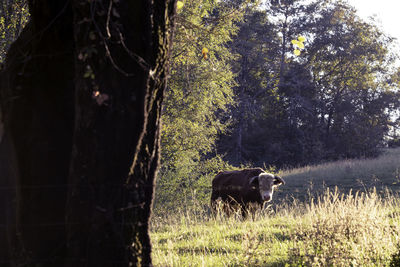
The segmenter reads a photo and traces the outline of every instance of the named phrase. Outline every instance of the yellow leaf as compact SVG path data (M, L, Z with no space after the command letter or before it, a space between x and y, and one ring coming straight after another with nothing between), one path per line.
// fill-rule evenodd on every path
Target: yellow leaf
M295 49L294 52L295 55L298 56L299 56L301 52L299 51L301 50Z
M184 4L182 1L177 1L177 8L178 10L182 8L183 8Z
M208 49L204 47L202 50L202 54L204 59L207 59L209 57L207 55L209 51Z
M306 38L303 36L299 36L298 39L301 43L302 42L306 41Z
M291 40L291 43L294 45L298 45L299 43L299 41L297 40Z

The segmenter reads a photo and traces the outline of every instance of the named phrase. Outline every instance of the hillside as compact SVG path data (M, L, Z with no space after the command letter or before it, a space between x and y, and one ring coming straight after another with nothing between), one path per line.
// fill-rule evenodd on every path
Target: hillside
M394 149L386 149L380 157L369 159L347 159L318 165L292 169L280 172L280 175L285 178L286 185L279 188L275 195L274 201L280 203L282 199L293 198L303 200L307 198L310 194L314 196L321 193L327 188L331 188L338 187L339 191L347 193L351 190L354 192L359 191L365 191L373 187L377 188L378 192L388 189L394 192L400 192L400 148Z

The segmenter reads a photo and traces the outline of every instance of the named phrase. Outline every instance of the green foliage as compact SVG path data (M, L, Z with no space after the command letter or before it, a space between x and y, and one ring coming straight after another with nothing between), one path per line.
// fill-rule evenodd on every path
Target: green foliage
M201 160L195 164L186 166L178 167L173 171L172 170L166 171L162 169L157 181L156 194L154 207L155 217L164 214L192 208L192 206L197 205L207 209L210 201L211 189L211 182L213 177L221 170L228 170L233 168L217 156L210 159Z
M5 60L5 56L9 47L14 40L18 37L29 18L29 14L27 5L26 0L3 0L0 4L0 64Z
M356 16L354 9L340 2L334 2L321 10L322 16L313 22L320 26L308 34L315 36L308 49L307 62L304 66L310 70L318 89L315 96L319 102L319 117L324 118L323 124L325 128L323 134L324 142L330 158L347 157L374 156L389 130L388 125L391 120L390 113L399 108L395 88L399 85L387 83L395 75L394 62L394 56L390 50L392 40L383 34L379 28L373 24L364 22Z
M377 156L385 143L387 133L399 123L393 115L400 105L398 88L400 84L399 71L393 64L396 58L390 50L392 40L371 22L366 22L357 17L355 10L342 1L331 0L317 1L265 1L266 10L249 5L242 10L243 1L225 1L198 0L185 2L179 11L175 46L172 57L171 76L166 94L163 116L164 126L162 134L162 164L156 197L156 210L162 205L166 206L177 197L180 204L194 197L206 203L211 178L221 168L233 168L222 161L226 160L236 166L248 165L285 167L317 163L344 158ZM305 47L300 56L293 56L293 43L299 48ZM213 157L223 154L223 160Z
M182 202L186 198L191 198L193 188L209 188L210 176L220 168L225 168L224 164L218 157L213 158L215 143L219 134L224 133L229 122L226 116L228 107L234 105L232 88L235 84L234 76L229 63L236 57L227 49L227 44L236 32L235 22L240 20L244 11L242 5L232 6L227 1L198 0L194 1L187 1L178 14L172 57L170 77L163 109L162 150L162 167L159 175L156 199L156 205L178 197ZM200 196L204 192L196 191Z
M395 112L400 109L399 80L399 71L395 64L396 56L390 49L393 39L387 36L371 21L366 22L360 19L353 8L344 2L335 0L313 1L266 1L266 10L246 13L245 20L240 26L238 37L233 40L231 50L240 55L235 64L238 85L235 89L238 104L232 108L233 120L229 136L223 136L218 149L233 164L248 162L255 165L294 166L341 158L370 157L376 156L384 145L389 131L399 125ZM292 52L293 43L298 47L305 45L306 49L298 56L294 56ZM297 40L298 36L304 36L304 43Z
M278 80L278 76L276 62L279 61L279 43L276 38L276 31L264 12L257 10L249 10L246 14L244 20L240 25L240 29L237 35L231 43L231 49L234 53L239 55L239 59L232 63L236 74L237 85L234 89L236 97L236 105L231 107L232 118L232 124L228 135L222 137L218 147L220 153L226 154L225 158L235 165L239 165L244 163L253 161L259 154L264 149L263 145L258 145L262 138L262 133L256 128L261 127L267 128L271 125L265 124L264 122L258 123L257 119L266 114L262 109L267 109L275 111L274 116L278 121L282 114L279 109L278 101L279 97L275 90Z

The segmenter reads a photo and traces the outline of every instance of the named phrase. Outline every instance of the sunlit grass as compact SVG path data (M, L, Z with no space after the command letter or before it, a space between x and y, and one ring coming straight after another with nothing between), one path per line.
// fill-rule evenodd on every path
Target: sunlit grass
M190 212L175 214L169 217L163 217L153 218L152 228L153 258L155 266L317 266L385 266L390 263L391 255L395 253L400 239L400 204L398 199L391 195L382 197L374 191L364 194L340 194L336 191L327 191L319 198L299 207L295 202L289 210L270 214L266 212L257 214L255 218L243 219L235 216L227 217L222 214L215 216Z
M382 192L389 188L393 191L400 192L400 148L385 150L383 154L379 157L370 159L347 159L318 165L286 170L279 173L287 182L285 186L279 188L275 200L279 200L293 197L297 199L304 200L309 194L314 195L321 194L327 187L331 188L338 187L341 192L348 192L349 190L358 191L365 191L373 187L377 188L378 192Z
M380 158L368 160L347 160L299 169L291 170L282 173L288 183L280 189L274 198L281 198L265 209L256 213L253 218L242 219L239 215L227 216L222 212L212 215L203 203L196 203L189 209L160 213L151 219L151 235L153 246L153 262L155 266L388 266L400 248L396 247L400 242L400 201L398 197L398 171L400 167L400 149L392 150ZM302 198L295 198L296 194L307 196ZM381 183L372 182L375 176ZM312 176L313 184L307 183Z
M291 262L303 265L322 266L385 266L390 262L391 256L396 250L396 246L400 240L400 212L398 199L389 194L383 197L374 190L368 193L340 194L336 191L332 192L326 191L323 196L307 205L307 210L302 218L307 224L300 224L291 237L294 242L293 250L289 252Z

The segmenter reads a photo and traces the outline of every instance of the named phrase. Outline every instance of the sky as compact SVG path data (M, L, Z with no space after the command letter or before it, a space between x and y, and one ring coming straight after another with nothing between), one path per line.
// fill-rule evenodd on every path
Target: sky
M400 0L348 0L349 4L353 6L358 10L358 14L363 18L367 18L370 16L376 15L376 18L381 22L382 28L387 34L398 39L397 42L400 43Z

